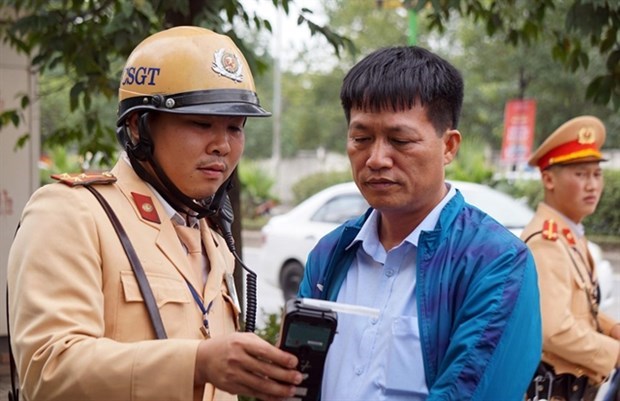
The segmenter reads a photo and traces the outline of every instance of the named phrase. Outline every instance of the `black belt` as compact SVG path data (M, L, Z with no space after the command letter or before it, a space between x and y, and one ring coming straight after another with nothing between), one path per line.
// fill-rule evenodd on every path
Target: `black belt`
M556 397L568 401L590 401L595 399L598 388L590 383L587 376L577 376L568 373L560 374L555 374L553 367L546 363L541 361L527 391L527 400L549 399Z

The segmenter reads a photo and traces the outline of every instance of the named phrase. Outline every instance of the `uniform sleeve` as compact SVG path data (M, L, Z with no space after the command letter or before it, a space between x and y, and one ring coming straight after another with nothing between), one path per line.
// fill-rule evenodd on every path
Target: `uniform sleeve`
M547 351L560 356L568 361L588 368L606 377L614 367L620 347L620 343L616 340L596 331L582 316L581 320L575 316L571 306L576 303L574 297L587 297L582 289L577 287L572 275L573 263L560 242L536 238L528 242L534 256L536 264L541 295L541 308L543 323L543 348ZM589 309L583 312L589 314Z
M104 337L104 284L100 254L101 245L93 212L99 205L89 193L82 189L72 189L60 184L52 184L41 189L34 194L24 211L20 227L10 251L8 269L10 320L13 345L24 398L32 400L89 400L96 401L123 400L143 401L165 400L192 400L195 357L199 340L157 340L122 343Z

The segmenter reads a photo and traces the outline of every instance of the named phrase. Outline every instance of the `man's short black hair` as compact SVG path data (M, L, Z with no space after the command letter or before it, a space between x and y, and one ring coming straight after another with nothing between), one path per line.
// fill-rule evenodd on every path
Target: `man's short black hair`
M442 135L447 129L456 129L462 107L464 87L462 76L456 68L439 56L423 48L415 46L382 48L373 52L356 64L345 76L341 90L340 98L348 122L352 108L358 108L366 111L377 112L386 110L401 111L408 110L418 103L427 108L428 117L438 134Z

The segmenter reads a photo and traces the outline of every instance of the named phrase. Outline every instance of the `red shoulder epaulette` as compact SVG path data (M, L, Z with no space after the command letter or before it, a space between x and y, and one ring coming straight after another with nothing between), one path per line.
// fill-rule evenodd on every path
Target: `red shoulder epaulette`
M116 182L117 178L109 172L103 172L101 173L78 173L70 174L66 173L56 174L51 175L51 179L52 178L58 181L71 187L82 185L99 184L110 184Z
M552 219L547 219L549 220L545 220L543 224L542 235L543 238L548 240L555 241L558 239L558 227L556 222Z

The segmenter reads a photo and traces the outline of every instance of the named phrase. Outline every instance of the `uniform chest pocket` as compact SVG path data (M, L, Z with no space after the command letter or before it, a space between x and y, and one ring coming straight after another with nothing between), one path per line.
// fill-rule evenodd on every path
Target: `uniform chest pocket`
M168 304L183 304L191 302L190 296L187 285L184 281L168 276L160 274L147 274L148 282L151 288L159 309ZM139 286L133 272L121 272L121 279L123 290L124 298L126 302L144 302Z
M422 397L428 394L424 373L422 351L417 318L409 316L400 316L392 319L390 332L391 338L388 347L385 384L386 394L402 395L408 399L417 399L417 396Z
M180 279L159 273L147 273L147 278L153 294L168 337L189 337L199 326L199 320L191 320L195 314L193 300L185 282ZM111 320L114 322L113 326L108 328L109 332L113 333L113 337L121 341L135 341L153 338L152 324L136 279L132 271L123 271L120 278L121 286L119 290L117 307Z

